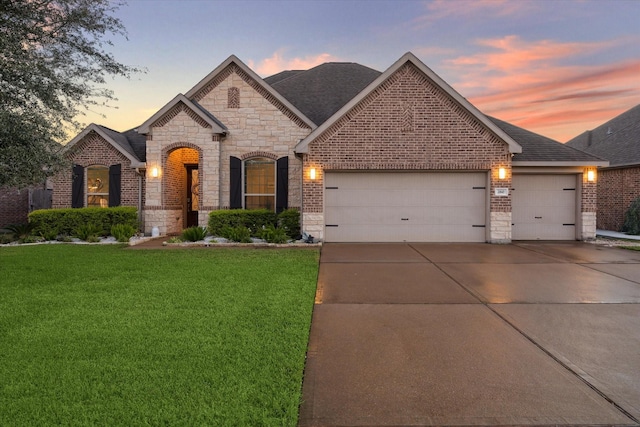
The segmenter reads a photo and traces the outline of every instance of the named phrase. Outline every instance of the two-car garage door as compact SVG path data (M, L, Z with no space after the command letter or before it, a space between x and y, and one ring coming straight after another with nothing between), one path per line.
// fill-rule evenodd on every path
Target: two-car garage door
M325 242L486 242L487 210L487 172L353 172L327 172L325 176ZM534 175L514 174L512 178L512 240L574 240L576 236L577 175L573 174Z
M325 240L329 242L391 242L414 241L437 242L485 242L485 235L487 192L486 194L487 174L482 172L461 173L445 172L387 172L363 173L327 172L325 176Z

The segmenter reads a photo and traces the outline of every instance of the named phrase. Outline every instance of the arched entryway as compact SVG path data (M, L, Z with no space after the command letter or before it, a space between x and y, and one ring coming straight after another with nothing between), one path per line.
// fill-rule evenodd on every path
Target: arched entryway
M182 227L185 228L198 225L198 213L201 204L200 189L200 154L198 149L187 147L178 147L167 152L164 169L164 205L168 210L172 210L181 215L182 219Z

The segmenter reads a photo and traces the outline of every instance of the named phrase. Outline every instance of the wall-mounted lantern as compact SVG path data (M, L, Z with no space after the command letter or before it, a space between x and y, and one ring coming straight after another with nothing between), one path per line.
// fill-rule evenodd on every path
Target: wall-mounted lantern
M159 174L159 170L158 167L153 167L151 170L151 175L153 178L157 178Z
M506 177L506 169L504 167L500 167L498 171L498 177L500 180L504 180Z
M311 180L315 180L316 178L316 170L315 168L311 168L310 171L309 176Z
M594 182L595 180L595 171L593 170L588 170L587 175L587 181L590 182Z

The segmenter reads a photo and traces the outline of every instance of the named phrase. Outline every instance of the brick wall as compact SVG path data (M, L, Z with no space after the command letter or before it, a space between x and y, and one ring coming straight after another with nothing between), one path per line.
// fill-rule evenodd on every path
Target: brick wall
M490 212L511 212L511 197L494 197L493 187L509 187L511 178L511 158L507 145L496 137L410 63L401 68L353 109L312 142L304 159L304 212L308 214L323 212L323 170L464 170L491 171ZM508 171L506 180L498 180L498 167L505 167ZM313 181L308 178L311 167L317 170L317 179Z
M597 219L597 228L602 229L616 231L621 230L624 222L624 216L631 202L638 197L640 197L640 167L629 167L631 168L608 169L598 171L597 196L597 204L598 208Z
M29 212L29 190L25 189L19 190L15 188L2 188L0 191L0 229L10 224L22 224L27 222L27 216Z
M116 164L121 164L121 206L129 206L138 207L139 189L139 177L135 170L130 167L131 161L95 132L90 132L87 136L77 143L66 155L72 163L81 165L85 168L92 165L110 166ZM71 208L72 196L72 172L71 168L67 171L52 178L53 186L53 193L52 208ZM85 195L86 193L86 180L85 182Z

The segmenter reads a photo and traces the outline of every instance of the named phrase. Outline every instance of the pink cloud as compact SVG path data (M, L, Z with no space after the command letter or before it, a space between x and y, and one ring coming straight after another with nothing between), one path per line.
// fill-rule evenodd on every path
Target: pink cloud
M527 42L516 36L508 36L500 39L480 40L476 43L489 51L463 56L447 61L446 66L461 76L461 83L453 85L483 112L561 141L565 141L582 132L598 125L640 102L640 88L637 83L640 72L640 60L633 60L603 65L561 65L567 60L586 54L590 55L618 43L614 41L591 43L562 43L546 40Z
M333 62L338 60L336 57L328 53L323 53L315 55L310 55L303 58L285 58L282 50L278 50L270 57L264 59L255 65L252 60L247 64L261 76L269 76L285 70L306 70L326 62Z

